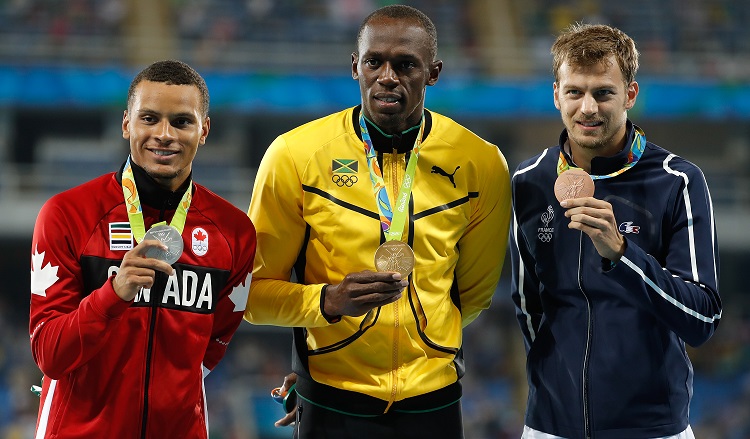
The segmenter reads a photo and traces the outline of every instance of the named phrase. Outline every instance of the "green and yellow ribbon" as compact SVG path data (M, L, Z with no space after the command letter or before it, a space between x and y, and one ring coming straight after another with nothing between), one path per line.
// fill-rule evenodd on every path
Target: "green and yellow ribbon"
M606 175L591 175L592 180L597 180L611 178L621 174L634 166L643 154L647 142L644 131L639 126L634 126L635 131L635 135L629 151L627 161L621 169ZM571 167L561 149L559 156L557 167L557 171L558 175L567 170Z
M371 181L376 202L378 207L381 225L386 241L401 240L406 220L409 201L415 177L416 170L424 129L424 114L421 120L418 134L409 159L404 177L396 200L395 209L392 209L388 196L380 167L377 160L377 155L367 128L364 115L360 113L359 122Z
M132 169L130 157L129 155L122 173L122 187L128 215L129 221L133 235L138 244L142 241L146 232L141 205ZM181 200L169 225L173 227L181 234L182 234L186 221L187 213L192 201L192 190L193 184L191 180L188 188ZM166 220L152 225L152 227L159 225L166 224Z

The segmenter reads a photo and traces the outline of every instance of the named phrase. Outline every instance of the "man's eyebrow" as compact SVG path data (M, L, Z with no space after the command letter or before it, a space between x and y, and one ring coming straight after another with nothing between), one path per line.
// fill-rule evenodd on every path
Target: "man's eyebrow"
M191 112L179 112L177 113L172 113L169 115L170 117L189 118L193 119L195 118L195 114Z
M194 119L195 117L194 113L188 112L179 112L177 113L172 113L165 115L171 118L189 118ZM163 116L164 114L160 112L147 108L142 108L136 111L140 114L147 114Z

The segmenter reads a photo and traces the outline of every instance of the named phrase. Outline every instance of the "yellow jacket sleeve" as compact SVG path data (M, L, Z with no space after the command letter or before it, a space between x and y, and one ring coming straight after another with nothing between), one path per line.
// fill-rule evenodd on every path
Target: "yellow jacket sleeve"
M511 195L508 165L500 150L496 148L496 154L489 155L484 163L483 173L485 177L481 179L483 184L467 230L459 242L460 254L456 269L457 282L460 293L462 315L462 326L465 327L475 319L481 311L489 307L500 276L506 252L511 211Z
M256 227L257 245L252 281L244 318L253 324L312 327L329 325L320 310L320 296L323 284L304 285L291 282L292 269L302 247L307 225L302 216L302 202L303 192L298 171L298 164L288 149L285 140L280 136L269 147L258 169L248 213Z

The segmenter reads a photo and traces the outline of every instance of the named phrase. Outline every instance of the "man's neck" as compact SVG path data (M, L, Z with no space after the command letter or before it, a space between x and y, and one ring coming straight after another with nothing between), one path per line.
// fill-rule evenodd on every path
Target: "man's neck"
M171 209L176 208L186 190L189 186L190 175L175 192L170 189L163 186L158 182L143 168L131 161L133 173L141 201L145 204L154 207L160 207L165 206Z
M366 116L364 116L373 145L379 153L391 153L395 151L399 153L406 153L412 149L420 130L421 121L418 121L414 126L396 134L391 134L375 124ZM432 121L432 117L426 109L423 114L424 116L425 126L423 134L423 140L428 136L431 129ZM360 114L355 111L353 115L353 119L357 132L359 132L359 120Z
M598 148L585 148L577 145L573 145L569 137L565 143L564 148L570 156L577 167L579 167L589 173L591 172L591 162L596 157L611 157L620 153L625 147L627 137L623 136L621 140L612 146L606 146Z

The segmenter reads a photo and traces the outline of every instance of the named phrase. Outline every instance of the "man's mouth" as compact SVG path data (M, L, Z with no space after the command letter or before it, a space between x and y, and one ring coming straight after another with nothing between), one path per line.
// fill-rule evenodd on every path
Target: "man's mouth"
M177 154L177 151L163 150L152 150L150 151L156 155L165 157Z

